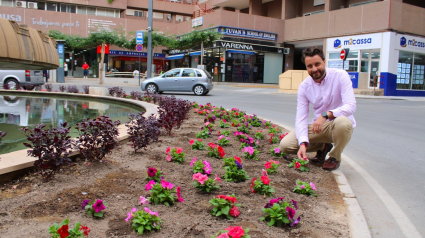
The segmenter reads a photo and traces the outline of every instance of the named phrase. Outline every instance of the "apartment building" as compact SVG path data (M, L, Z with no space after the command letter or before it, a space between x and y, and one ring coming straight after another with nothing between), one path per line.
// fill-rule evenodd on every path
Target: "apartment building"
M278 83L278 75L289 69L305 69L300 60L302 50L306 47L314 45L322 46L325 50L327 67L341 68L348 71L352 79L354 88L371 88L378 87L384 90L384 95L407 96L425 96L425 11L425 1L419 0L211 0L204 2L192 0L154 0L153 29L169 34L181 35L192 31L196 25L205 28L212 26L224 34L224 38L210 46L206 46L204 63L213 75L215 81ZM59 30L65 33L86 36L93 27L115 28L120 26L127 32L147 29L148 0L115 0L110 4L105 0L77 0L39 1L0 0L0 17L12 20L46 32L51 29ZM163 68L180 67L196 67L200 60L200 49L192 49L184 52L172 51L158 47L155 51L155 63ZM109 62L123 71L134 69L139 53L144 59L146 54L112 47L108 58ZM345 63L338 57L342 48L349 48L350 52ZM92 59L97 52L89 51L81 53L84 57ZM289 54L285 54L285 49L289 49Z

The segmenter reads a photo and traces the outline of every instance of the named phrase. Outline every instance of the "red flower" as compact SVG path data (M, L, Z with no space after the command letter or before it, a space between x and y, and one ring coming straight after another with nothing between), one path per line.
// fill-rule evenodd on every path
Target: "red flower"
M239 116L239 113L236 112L235 115L238 116Z
M265 168L268 169L270 169L272 165L273 164L269 161L268 160L265 164Z
M235 123L232 123L232 126L235 127Z
M230 210L230 215L236 218L237 217L240 215L240 212L239 212L237 207L235 206L233 206Z
M217 195L216 197L220 199L225 199L228 197L224 195Z
M228 202L229 201L233 203L237 202L237 199L234 197L228 196L225 198Z
M253 188L253 187L255 184L254 183L256 180L256 178L253 178L252 181L251 185L250 189L251 187L251 192L253 193L257 193L256 192Z
M171 150L169 146L166 150L167 155L170 151Z
M57 231L59 234L61 238L65 238L65 237L69 236L69 234L68 229L69 229L68 225L64 225L59 229Z
M224 157L225 153L224 149L220 146L218 146L217 149L219 153L220 158L221 157Z
M295 163L295 168L298 169L302 166L301 165L298 161Z
M82 232L83 230L84 235L87 236L89 235L90 229L88 226L82 226L81 224L80 229Z
M202 142L202 139L198 139L200 138L196 139L201 142Z
M268 185L269 185L270 181L268 177L266 176L261 176L261 181L262 179L263 184Z
M244 230L239 226L234 226L236 227L229 226L229 227L225 229L229 231L228 234L230 236L233 238L242 238L240 237L244 236Z
M222 134L221 133L221 131L218 131L218 135Z
M177 148L176 151L177 155L178 154L182 153L183 149L181 148Z
M233 158L241 164L241 160L240 157L233 156L235 157Z
M212 149L213 149L217 146L213 143L209 143L208 146Z

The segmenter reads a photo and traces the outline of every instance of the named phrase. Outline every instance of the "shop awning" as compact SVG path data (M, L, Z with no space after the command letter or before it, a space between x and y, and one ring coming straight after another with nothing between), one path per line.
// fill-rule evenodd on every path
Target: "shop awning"
M190 56L194 56L201 55L201 51L196 51L198 52L190 52ZM204 56L206 52L204 50Z
M256 53L253 51L247 51L233 50L227 50L228 53L239 53L244 54L253 55Z
M182 59L184 56L184 54L176 54L178 55L173 55L166 57L166 60L171 60Z

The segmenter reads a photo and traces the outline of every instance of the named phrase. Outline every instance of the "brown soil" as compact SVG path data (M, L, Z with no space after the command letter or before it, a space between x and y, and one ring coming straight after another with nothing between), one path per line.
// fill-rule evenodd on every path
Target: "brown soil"
M203 123L203 117L191 113L191 118L184 123L180 129L173 130L174 136L161 136L161 141L153 144L145 151L135 153L126 141L121 142L121 146L108 156L105 162L85 164L83 159L77 157L74 164L67 166L49 182L44 183L39 175L35 173L24 175L19 179L2 184L0 196L0 237L49 237L48 229L54 222L59 223L68 216L71 227L78 221L91 229L90 237L138 237L131 227L131 222L125 223L126 214L134 207L142 210L144 205L140 205L139 196L149 196L144 188L147 168L151 166L164 169L165 180L173 182L177 186L181 186L182 196L186 200L171 207L163 205L147 205L152 211L159 211L160 218L164 221L161 231L143 234L142 237L211 237L221 229L236 225L251 229L249 233L252 237L349 237L347 212L343 199L332 174L322 170L320 166L310 165L311 172L300 172L288 167L289 161L282 159L278 174L269 175L271 182L276 191L275 197L284 197L286 201L297 200L299 208L295 217L301 216L301 223L293 227L268 227L266 223L259 220L263 215L262 208L271 198L264 199L262 195L249 193L250 181L239 183L218 182L221 189L210 194L201 194L192 186L192 171L189 165L193 157L209 160L212 167L212 174L224 175L221 160L209 157L206 150L198 151L190 150L189 140L194 138ZM230 220L210 216L210 206L208 201L216 195L221 194L229 195L233 193L240 198L238 202L242 204L240 217ZM272 146L265 137L261 142L260 161L243 160L244 167L250 177L260 177L265 161L272 158L269 152ZM103 219L95 219L85 213L80 204L85 199L93 200L98 198L103 199L108 205ZM316 183L318 197L310 197L292 192L297 179ZM180 165L166 161L165 151L168 146L175 147L182 147L185 154L185 163ZM243 157L233 133L236 128L228 128L231 132L231 144L224 148L227 157L239 156ZM203 140L206 146L209 142L217 143L218 121L212 138Z

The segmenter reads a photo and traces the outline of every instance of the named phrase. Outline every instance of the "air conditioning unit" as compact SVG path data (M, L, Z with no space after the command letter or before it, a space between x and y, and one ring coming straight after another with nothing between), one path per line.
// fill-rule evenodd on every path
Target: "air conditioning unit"
M16 1L15 4L16 7L26 8L27 7L26 2L26 1Z
M126 10L126 15L134 16L134 12L136 11L129 9Z
M37 2L28 2L28 8L37 9L38 9Z

